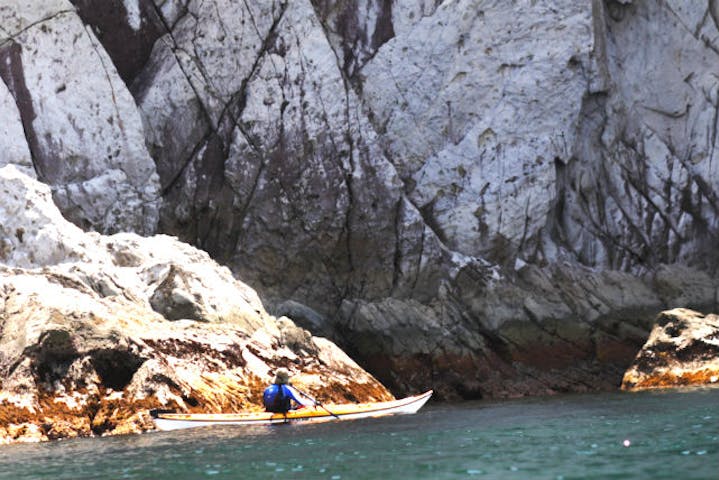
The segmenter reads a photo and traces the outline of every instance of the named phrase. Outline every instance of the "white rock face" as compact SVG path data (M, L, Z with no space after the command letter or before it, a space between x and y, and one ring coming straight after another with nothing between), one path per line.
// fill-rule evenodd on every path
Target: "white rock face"
M718 59L710 37L717 37L716 25L701 2L679 8L668 4L659 7L636 3L624 5L613 4L606 8L599 2L595 9L595 31L598 38L595 54L601 75L596 82L595 95L587 98L579 127L582 132L568 162L559 165L558 184L562 208L557 231L572 253L587 264L630 269L659 262L705 263L715 268L716 257L707 246L715 241L717 229L717 210L716 191L719 186L715 146L717 82L708 66Z
M139 0L125 0L124 5L127 12L127 21L130 26L135 30L139 30L141 25L141 21Z
M3 120L0 124L0 149L3 153L0 157L0 167L5 165L12 164L23 170L25 174L36 177L29 149L27 143L24 138L23 126L14 99L4 83L0 82L0 116Z
M145 233L154 232L158 217L159 196L157 176L154 164L145 147L142 125L133 99L117 74L111 60L90 30L82 23L69 2L6 2L0 5L0 16L3 27L0 37L2 66L0 76L12 92L22 118L36 170L40 179L52 186L55 199L68 218L81 226L108 232L129 230ZM14 141L22 144L25 140L20 136Z
M588 265L631 268L649 254L654 262L686 261L706 239L690 240L697 225L678 197L696 197L696 211L715 210L716 167L714 142L717 79L712 74L717 52L707 47L719 37L716 26L703 3L683 6L593 2L515 2L444 2L430 9L418 2L392 2L390 10L395 35L373 50L366 45L345 62L366 59L358 64L346 65L382 137L385 152L398 168L413 203L428 213L437 231L453 250L498 259L508 254L541 261L554 261L567 253ZM348 22L368 34L376 31L386 6L323 11L338 52L357 47L350 40L362 37L339 30ZM703 217L713 237L717 233L716 214Z
M409 290L418 278L433 274L444 252L433 233L423 226L419 212L404 198L395 168L382 153L377 135L362 111L358 96L344 81L333 50L309 1L289 2L230 3L226 6L223 21L218 24L214 10L199 8L201 1L188 4L189 14L176 20L173 32L158 42L146 70L134 85L150 137L150 147L156 156L167 200L162 216L162 228L198 245L246 273L248 280L272 286L268 294L280 298L292 291L305 300L340 302L344 290L363 289L370 295L382 295L390 289ZM409 231L409 240L387 243L398 230ZM223 32L245 29L244 24L254 25L245 35L236 38ZM436 290L436 278L420 285L420 290ZM422 265L421 252L430 258Z

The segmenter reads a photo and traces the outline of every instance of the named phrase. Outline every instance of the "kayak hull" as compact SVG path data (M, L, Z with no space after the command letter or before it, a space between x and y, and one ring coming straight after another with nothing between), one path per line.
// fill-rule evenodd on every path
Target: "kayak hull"
M163 431L183 429L217 425L267 425L281 423L316 423L339 420L348 420L404 414L414 414L427 402L432 394L432 390L422 394L394 401L359 404L345 404L308 407L291 411L286 414L265 412L252 412L229 414L192 414L151 412L156 428Z

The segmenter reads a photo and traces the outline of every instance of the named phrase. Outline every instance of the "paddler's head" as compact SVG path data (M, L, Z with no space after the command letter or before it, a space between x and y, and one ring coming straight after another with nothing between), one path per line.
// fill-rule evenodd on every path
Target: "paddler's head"
M288 384L289 382L289 374L287 370L283 368L281 368L276 371L275 381L274 379L274 384Z

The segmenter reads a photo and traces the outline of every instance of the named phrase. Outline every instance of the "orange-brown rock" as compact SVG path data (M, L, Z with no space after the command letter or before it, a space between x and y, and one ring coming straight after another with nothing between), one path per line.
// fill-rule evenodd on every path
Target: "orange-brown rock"
M712 314L707 315L691 310L678 308L660 313L648 340L636 357L631 367L626 371L622 383L622 390L638 390L703 385L719 385L719 316Z

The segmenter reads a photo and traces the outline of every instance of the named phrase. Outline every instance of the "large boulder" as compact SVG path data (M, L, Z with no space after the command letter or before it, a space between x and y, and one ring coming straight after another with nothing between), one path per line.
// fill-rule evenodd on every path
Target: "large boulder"
M106 236L85 232L64 220L50 198L50 189L9 166L0 169L0 259L0 414L5 430L0 442L137 431L153 428L145 412L152 407L169 407L189 411L222 412L261 408L261 392L279 366L291 370L296 384L322 399L336 401L373 401L393 398L389 392L327 339L314 337L285 317L278 319L267 313L255 292L202 252L165 235L144 238L128 233Z
M712 314L707 315L691 310L678 308L663 312L657 318L656 323L647 341L635 358L630 368L625 372L621 386L623 390L644 390L648 389L710 385L719 385L719 316Z

